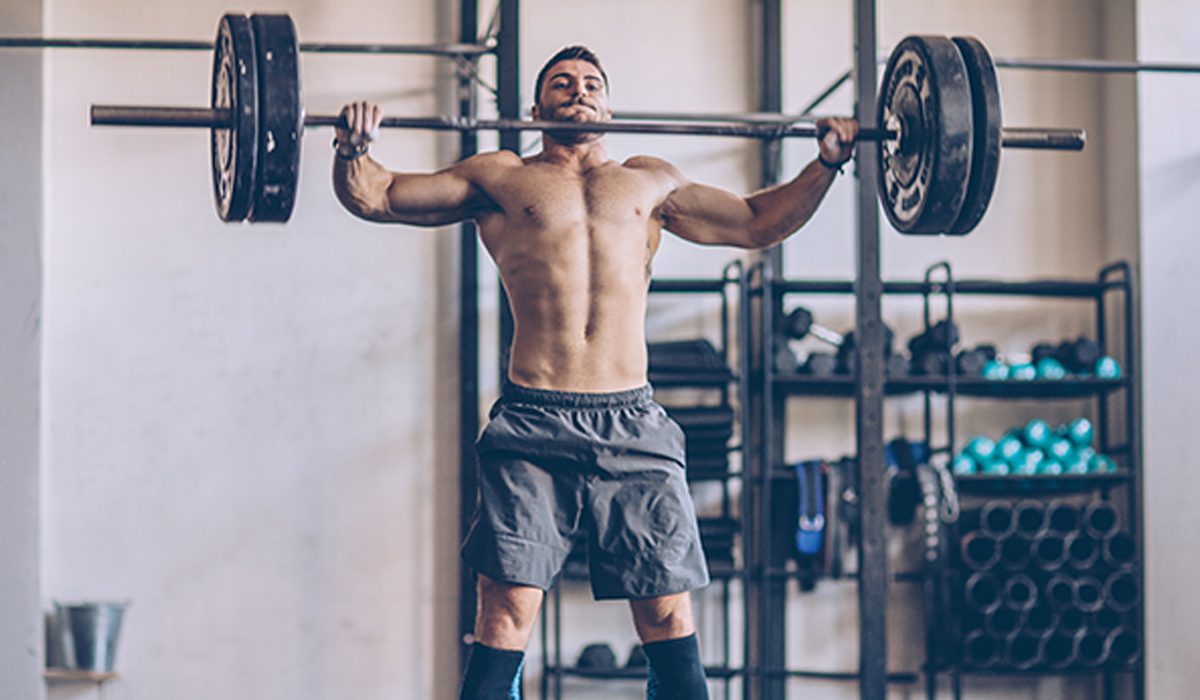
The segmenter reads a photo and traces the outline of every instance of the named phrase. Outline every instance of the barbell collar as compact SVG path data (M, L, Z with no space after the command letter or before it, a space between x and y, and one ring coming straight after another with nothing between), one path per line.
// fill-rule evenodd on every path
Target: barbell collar
M90 109L90 124L94 126L161 127L176 128L192 128L227 129L233 126L229 109L210 108L107 105L92 105Z
M1075 128L1048 129L1044 128L1007 128L1002 128L1002 146L1008 148L1078 151L1082 151L1086 144L1086 130Z

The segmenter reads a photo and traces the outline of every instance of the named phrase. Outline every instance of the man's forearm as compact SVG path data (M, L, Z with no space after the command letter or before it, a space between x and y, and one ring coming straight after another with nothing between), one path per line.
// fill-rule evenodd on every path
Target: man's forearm
M755 221L754 234L757 247L769 247L782 241L802 227L813 215L839 172L823 165L814 159L791 181L759 191L747 197L747 201L754 213Z
M378 219L383 217L389 212L388 197L388 189L392 181L391 173L367 154L350 160L335 156L333 167L333 179L335 192L339 200L351 213L366 219Z

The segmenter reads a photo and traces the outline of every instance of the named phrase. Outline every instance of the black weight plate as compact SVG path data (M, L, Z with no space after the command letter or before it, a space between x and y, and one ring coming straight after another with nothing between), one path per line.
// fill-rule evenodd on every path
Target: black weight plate
M989 205L997 178L1000 159L1002 131L1001 96L994 64L984 44L974 37L954 37L953 40L963 57L971 87L973 111L973 142L970 174L966 197L958 217L946 233L956 235L965 235L976 227Z
M235 222L245 220L253 201L258 143L258 91L254 38L249 18L244 15L229 13L219 22L215 45L210 105L214 108L229 109L232 128L213 128L210 133L210 151L214 193L217 212L222 221Z
M938 36L908 36L899 43L889 58L878 103L878 123L883 127L901 132L899 139L882 143L879 149L879 188L884 210L893 227L904 234L936 234L946 231L958 217L966 192L971 158L972 122L971 92L962 55L951 40Z
M254 222L286 222L291 215L297 191L303 119L296 33L291 18L284 14L256 14L251 16L257 55L259 106L259 130L258 171L253 204L249 216Z

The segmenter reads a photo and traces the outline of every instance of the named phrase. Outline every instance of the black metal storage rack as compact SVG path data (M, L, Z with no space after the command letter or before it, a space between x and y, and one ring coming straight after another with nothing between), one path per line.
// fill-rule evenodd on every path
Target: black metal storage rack
M884 281L884 295L922 295L927 329L933 324L929 304L933 295L945 296L946 318L953 320L954 298L959 295L1017 296L1035 298L1079 299L1095 305L1096 337L1107 352L1119 346L1122 376L1113 380L1091 377L1056 380L1000 381L954 375L888 377L884 386L886 397L924 395L924 437L935 455L954 456L956 399L963 397L990 399L1095 399L1098 452L1116 457L1120 468L1115 473L1049 476L962 475L954 478L957 492L968 498L978 495L1034 496L1092 493L1107 501L1115 488L1125 490L1125 521L1136 544L1134 571L1142 588L1141 465L1138 342L1135 326L1132 269L1122 261L1104 268L1095 281L1041 279L1034 281L954 280L947 262L930 267L923 281ZM761 339L751 375L761 403L754 426L758 469L747 476L753 502L758 506L751 529L762 534L754 539L756 564L751 572L764 594L756 614L768 638L762 642L776 659L783 659L787 635L783 622L787 602L786 581L797 573L786 568L790 544L785 533L772 532L772 491L780 480L795 479L793 474L783 468L784 428L788 397L855 398L855 376L814 377L793 372L778 372L771 357L775 323L786 295L855 295L855 282L838 280L773 280L768 269L757 268L758 281L749 287L750 294L763 302L754 316L751 332ZM950 636L926 629L927 662L924 671L927 696L935 699L939 674L951 675L955 697L961 697L961 676L966 673L1046 675L1082 672L1078 669L1059 670L1038 668L1023 671L964 668L958 653L957 620L952 619ZM1134 697L1144 696L1144 661L1142 655L1122 669L1106 666L1081 671L1103 676L1105 698L1114 696L1113 674L1132 673ZM754 668L762 680L799 677L854 680L860 678L860 670L837 673L792 669L781 663ZM917 578L925 580L925 606L933 608L942 602L935 594L937 584L953 574L943 556L925 566ZM933 447L932 396L945 397L947 445ZM1114 442L1111 399L1123 399L1122 442ZM1119 295L1120 331L1109 334L1109 296ZM913 683L919 679L912 673L890 673L886 682ZM1133 612L1137 633L1144 640L1144 617L1140 602ZM945 271L945 280L932 279L938 269ZM891 580L906 580L906 575L894 575Z
M1037 298L1077 299L1095 306L1095 336L1106 353L1116 352L1123 370L1119 378L1078 377L1054 380L999 381L954 376L899 382L918 385L925 396L924 430L927 442L932 436L931 395L937 393L945 395L948 443L944 450L950 455L956 454L955 418L958 398L1063 400L1090 399L1095 401L1097 452L1114 457L1120 467L1113 473L1020 476L960 475L955 477L957 491L962 497L1039 498L1084 494L1108 501L1117 489L1124 491L1125 524L1136 545L1131 569L1140 590L1144 590L1143 572L1142 519L1139 494L1142 481L1139 341L1135 317L1133 271L1127 261L1104 266L1096 280L1038 280L1034 281L954 280L949 263L941 263L928 269L922 290L926 328L931 324L930 296L939 294L945 297L945 318L953 320L956 295L980 295ZM1108 663L1091 668L966 668L961 659L960 615L956 614L949 638L927 637L927 657L943 661L926 665L927 697L934 698L939 673L950 674L955 698L961 697L962 674L1021 675L1098 674L1103 680L1103 697L1114 698L1114 674L1133 674L1132 695L1140 700L1144 693L1144 654L1139 652L1135 661L1119 667ZM1144 605L1141 601L1129 612L1138 637L1144 644ZM951 581L961 572L948 569L946 560L940 559L928 568L931 579L949 575ZM1117 295L1119 331L1110 334L1110 299ZM1123 420L1114 420L1110 402L1115 399L1123 402ZM933 273L940 269L945 273L943 281L932 281ZM929 599L925 605L932 606L940 601ZM957 546L957 536L950 539Z
M734 492L733 485L743 481L748 447L745 437L748 429L747 405L749 400L748 374L748 312L745 305L747 279L740 260L726 266L720 279L656 279L651 282L650 293L680 295L715 294L720 296L721 345L717 349L724 367L707 370L683 369L675 371L650 368L649 381L655 389L697 389L716 393L722 405L736 405L734 423L738 428L727 451L740 453L740 465L735 471L731 466L725 473L688 475L689 482L719 482L721 490L721 518L736 522L738 547L743 563L710 563L710 574L713 584L720 587L722 627L721 632L721 664L705 666L709 679L724 681L722 698L733 698L731 680L745 674L745 663L734 658L732 641L733 627L730 614L733 606L742 605L743 630L752 612L745 605L745 553L751 545L744 523L749 511L745 501L746 489L741 487ZM587 567L577 561L568 563L559 582L549 591L540 622L540 637L543 653L540 698L563 698L563 682L566 677L597 680L634 680L647 678L646 668L585 669L566 664L562 656L562 587L566 581L587 581ZM743 582L740 600L734 600L729 584L736 580Z

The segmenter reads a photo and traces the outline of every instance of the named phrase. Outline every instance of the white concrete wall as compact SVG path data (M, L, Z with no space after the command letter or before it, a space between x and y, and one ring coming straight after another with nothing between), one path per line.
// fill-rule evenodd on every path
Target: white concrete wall
M1195 133L1193 117L1200 106L1200 78L1193 76L1143 74L1138 81L1139 120L1139 183L1141 202L1142 311L1145 420L1145 531L1147 564L1148 698L1191 697L1200 681L1200 670L1195 662L1200 642L1200 603L1194 593L1200 569L1189 535L1200 529L1200 513L1195 506L1200 496L1191 447L1200 408L1200 379L1195 368L1194 351L1200 341L1200 331L1187 310L1200 294L1200 245L1195 234L1200 215L1200 137ZM1200 62L1200 8L1194 3L1165 0L1144 0L1137 5L1138 57L1143 60Z
M43 646L39 592L39 492L42 318L43 146L42 139L43 95L41 53L24 50L0 55L0 158L5 176L0 179L0 329L0 437L0 696L33 699L45 697L42 679ZM0 2L0 26L5 34L37 36L42 26L42 2L25 2L18 5Z
M455 675L457 456L453 233L363 224L342 211L330 191L330 130L311 131L305 140L299 202L288 226L224 226L212 210L207 133L89 128L85 119L89 102L206 104L210 87L210 54L61 51L47 57L48 145L46 271L44 598L131 599L117 664L123 678L108 686L106 698L447 698ZM447 65L433 59L304 55L302 66L308 111L334 112L350 98L371 97L397 112L437 113ZM415 0L403 2L261 2L258 11L289 10L304 40L426 42L450 37L449 5ZM47 4L46 33L61 36L209 38L226 2L157 3L62 0ZM447 160L449 138L391 131L373 150L396 167L428 170ZM73 697L91 690L62 686L53 697Z

